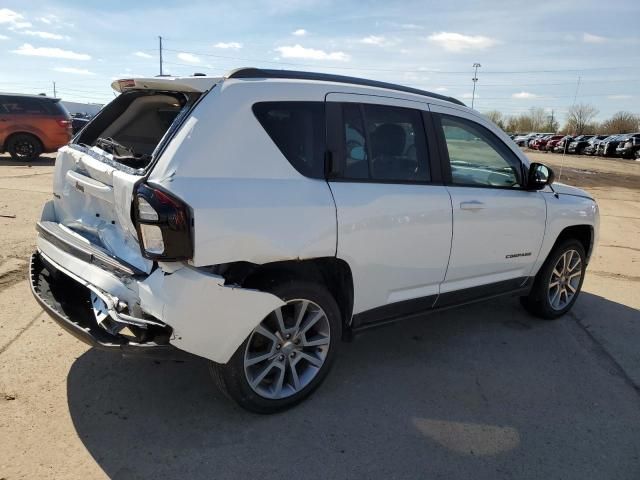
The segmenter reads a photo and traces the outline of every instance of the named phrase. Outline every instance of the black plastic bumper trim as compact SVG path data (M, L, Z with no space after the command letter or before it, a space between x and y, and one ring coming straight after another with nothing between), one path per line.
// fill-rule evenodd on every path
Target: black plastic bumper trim
M54 282L49 282L48 278L55 274L64 275L61 271L51 272L55 267L51 266L37 251L30 258L30 285L33 296L46 313L63 329L81 341L99 350L118 352L124 355L136 355L159 357L177 357L180 350L170 344L144 343L132 343L123 338L116 337L103 330L97 325L92 325L82 317L83 310L82 301L77 294L74 298L78 300L68 310L75 313L68 314L63 307L65 300L56 297ZM72 282L80 287L84 288L65 274L64 281Z

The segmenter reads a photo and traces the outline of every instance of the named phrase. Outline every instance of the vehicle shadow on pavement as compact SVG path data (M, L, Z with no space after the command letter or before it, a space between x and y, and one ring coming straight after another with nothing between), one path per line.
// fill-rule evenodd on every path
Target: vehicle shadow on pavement
M245 412L223 397L209 380L206 362L191 356L182 361L131 360L91 349L75 361L68 375L68 398L70 414L80 439L109 478L324 478L637 478L640 471L640 405L636 392L608 360L594 350L593 340L571 315L555 322L538 321L524 312L516 299L509 298L444 312L370 331L342 348L336 366L322 387L306 402L287 412L266 417ZM580 301L613 315L630 315L631 308L585 292Z
M41 156L34 160L28 162L26 161L18 161L14 160L10 155L6 154L4 155L0 155L0 166L53 166L55 163L55 156Z

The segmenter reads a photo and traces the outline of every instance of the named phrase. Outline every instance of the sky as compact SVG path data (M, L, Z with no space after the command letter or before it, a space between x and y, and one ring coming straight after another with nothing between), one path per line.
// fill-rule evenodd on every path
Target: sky
M109 84L115 79L159 74L158 35L163 37L164 74L189 75L198 72L219 76L234 68L246 66L303 70L350 75L402 84L456 97L470 106L473 86L473 63L479 63L474 107L480 111L498 110L509 116L524 112L533 107L542 107L562 122L572 103L590 103L600 111L596 119L603 120L623 109L640 115L640 0L526 2L522 1L484 0L480 2L441 1L261 0L236 0L232 2L145 0L132 1L116 0L23 1L5 0L0 5L0 91L53 94L54 80L58 97L72 101L105 103L115 98Z

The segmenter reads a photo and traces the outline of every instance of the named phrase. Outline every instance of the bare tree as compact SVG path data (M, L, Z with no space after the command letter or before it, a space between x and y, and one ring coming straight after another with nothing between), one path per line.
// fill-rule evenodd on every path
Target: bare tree
M581 135L585 133L593 119L597 115L598 111L594 106L587 104L577 104L570 107L567 114L567 124L564 129L568 132L571 132L577 135Z
M507 132L516 133L521 133L525 131L521 128L521 127L518 116L509 116L506 121L506 130Z
M629 112L621 111L614 114L612 118L602 123L601 130L604 133L616 134L617 133L632 133L640 130L640 117Z
M488 119L494 123L503 130L505 130L506 125L505 124L505 118L502 113L496 110L493 110L489 111L484 114Z
M529 113L530 117L532 126L532 130L536 131L543 130L545 125L548 123L547 115L544 109L539 107L531 107Z

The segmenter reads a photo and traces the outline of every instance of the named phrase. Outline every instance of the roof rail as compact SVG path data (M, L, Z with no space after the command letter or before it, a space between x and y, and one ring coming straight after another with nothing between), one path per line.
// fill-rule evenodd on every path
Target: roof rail
M227 78L242 79L255 78L274 78L289 79L312 80L341 83L374 87L387 89L420 95L434 98L454 103L459 105L466 106L463 102L455 98L401 85L349 76L320 73L301 71L270 69L263 69L248 67L233 70L224 76Z

